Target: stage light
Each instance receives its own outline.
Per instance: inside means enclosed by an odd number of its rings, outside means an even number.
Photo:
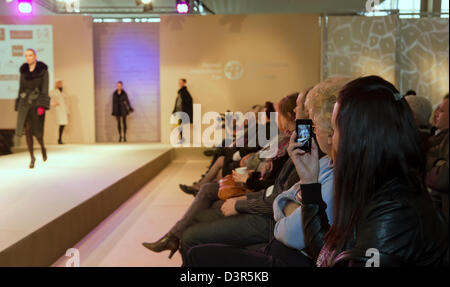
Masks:
[[[177,13],[181,14],[185,14],[189,13],[189,1],[187,0],[176,0],[176,7]]]
[[[153,0],[136,0],[136,5],[138,6],[143,5],[143,11],[146,12],[153,11]]]
[[[25,14],[30,14],[32,11],[32,1],[30,0],[18,0],[18,9],[20,13]]]

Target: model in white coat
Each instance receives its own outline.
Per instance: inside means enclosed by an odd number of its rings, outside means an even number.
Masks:
[[[57,124],[59,125],[59,135],[58,144],[63,144],[62,140],[62,136],[64,128],[68,123],[68,115],[69,113],[66,104],[65,99],[65,95],[63,91],[63,82],[60,80],[55,80],[55,88],[50,92],[51,102],[52,107],[55,111]]]

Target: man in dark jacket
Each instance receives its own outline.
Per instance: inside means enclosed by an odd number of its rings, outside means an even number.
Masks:
[[[431,195],[435,201],[439,206],[438,207],[442,212],[447,221],[449,220],[449,97],[447,94],[444,98],[436,112],[437,112],[435,126],[436,124],[437,131],[435,135],[429,138],[429,148],[427,156],[427,164],[426,183],[429,189],[431,189]]]
[[[182,112],[186,113],[189,117],[189,123],[193,123],[193,101],[191,96],[188,90],[187,91],[186,83],[187,83],[186,79],[180,79],[178,83],[180,88],[178,91],[178,95],[176,99],[175,105],[172,113],[181,112]],[[182,122],[180,118],[178,123],[180,127],[180,141],[184,141],[182,134]]]

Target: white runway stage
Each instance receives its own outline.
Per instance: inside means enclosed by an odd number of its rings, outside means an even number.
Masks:
[[[70,247],[91,230],[161,170],[170,163],[173,157],[173,150],[170,145],[156,144],[98,144],[94,145],[68,145],[48,147],[48,161],[44,163],[39,150],[36,150],[36,169],[28,169],[29,155],[25,152],[0,157],[0,266],[8,265],[19,266],[49,266]]]

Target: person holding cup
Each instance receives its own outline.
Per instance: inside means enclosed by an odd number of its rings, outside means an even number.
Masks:
[[[219,183],[208,183],[203,185],[192,203],[182,218],[173,226],[169,232],[157,241],[152,243],[144,242],[143,246],[154,252],[161,252],[167,250],[171,250],[170,257],[178,250],[185,231],[198,223],[200,218],[205,220],[205,229],[212,230],[206,227],[209,224],[226,224],[227,218],[231,223],[231,218],[245,222],[239,217],[232,216],[240,214],[237,210],[239,203],[243,209],[250,207],[265,212],[271,212],[271,202],[262,202],[259,196],[268,189],[273,189],[275,181],[283,169],[289,157],[287,153],[287,148],[290,136],[295,127],[295,114],[294,110],[298,93],[284,97],[277,105],[278,119],[278,126],[283,140],[279,142],[277,153],[275,157],[265,162],[266,165],[264,174],[256,171],[254,172],[244,168],[233,172],[233,181],[255,192],[250,192],[246,194],[253,194],[259,199],[250,201],[246,195],[238,197],[233,197],[223,201],[219,201],[217,205],[213,204],[219,200]],[[247,240],[249,245],[262,242],[269,240],[271,216],[259,214],[250,214],[244,213],[241,215],[248,215],[264,223],[255,230],[256,235],[248,234],[243,241]],[[189,243],[182,246],[182,256],[186,256],[187,251],[190,247]],[[216,231],[227,232],[227,228],[215,228]],[[281,184],[290,184],[291,180],[283,180]],[[210,212],[215,214],[211,216],[202,215]],[[219,235],[213,232],[209,232],[210,236]],[[236,237],[231,231],[229,236]],[[252,242],[248,240],[258,240],[258,242]],[[292,184],[299,179],[294,179]],[[286,176],[291,175],[288,172]],[[275,194],[271,197],[275,198]]]

